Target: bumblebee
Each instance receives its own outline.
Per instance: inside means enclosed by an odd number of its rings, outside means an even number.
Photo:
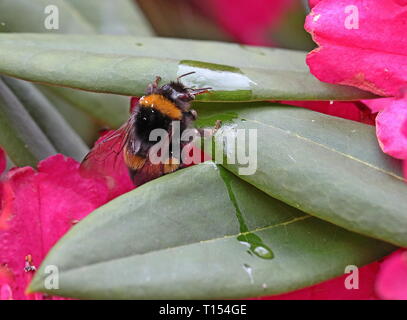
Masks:
[[[170,152],[166,161],[159,163],[152,162],[149,155],[150,150],[158,141],[150,141],[150,134],[157,129],[165,130],[170,141],[173,137],[173,122],[179,122],[179,130],[181,135],[186,129],[190,128],[197,117],[196,111],[191,109],[191,103],[198,94],[207,92],[212,88],[204,88],[196,89],[186,87],[179,79],[195,72],[190,72],[180,76],[175,81],[159,86],[161,79],[158,75],[154,82],[148,85],[145,95],[140,98],[134,107],[127,122],[117,130],[111,132],[87,154],[81,164],[81,170],[91,170],[95,161],[99,162],[106,154],[106,150],[110,149],[115,155],[122,155],[134,185],[138,186],[161,176],[185,167],[181,157]],[[191,141],[177,141],[179,146],[182,148]],[[172,150],[173,145],[171,141],[168,149]]]

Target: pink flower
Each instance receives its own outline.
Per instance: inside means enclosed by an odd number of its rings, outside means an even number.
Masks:
[[[404,176],[407,177],[407,95],[406,93],[394,98],[386,98],[371,100],[365,100],[364,103],[374,112],[379,112],[376,118],[376,132],[380,147],[386,153],[398,159],[404,160]]]
[[[383,299],[403,300],[407,300],[407,250],[398,250],[385,260],[381,265],[380,270],[377,277],[376,286],[376,292],[379,297]]]
[[[354,0],[350,6],[349,1],[341,0],[318,0],[310,3],[313,8],[306,21],[305,27],[312,35],[314,40],[320,46],[307,56],[307,62],[312,73],[321,81],[354,86],[382,96],[397,96],[399,92],[407,83],[407,40],[405,33],[407,22],[407,0],[396,0],[370,1]],[[407,110],[407,100],[404,94],[404,97],[387,99],[367,100],[363,102],[374,112],[380,112],[376,119],[377,135],[381,147],[384,152],[399,159],[407,160],[407,138],[406,134]],[[404,167],[407,175],[407,164],[405,160]]]
[[[266,297],[260,298],[263,300],[367,300],[376,299],[374,288],[376,275],[379,269],[379,263],[375,262],[359,269],[359,289],[347,289],[345,286],[345,280],[350,274],[345,274],[336,278],[329,280],[313,286],[292,292],[280,295]]]
[[[350,2],[346,0],[322,0],[315,5],[306,20],[305,27],[319,47],[310,53],[306,59],[312,73],[321,81],[338,84],[354,86],[383,96],[393,96],[397,94],[401,86],[405,85],[407,81],[407,39],[405,35],[407,20],[407,7],[404,1],[387,0],[375,1],[355,0]]]
[[[37,171],[30,167],[16,168],[8,171],[0,185],[0,241],[1,245],[0,258],[0,299],[41,299],[46,298],[43,294],[26,295],[25,290],[35,271],[53,245],[57,242],[64,233],[95,209],[107,202],[113,197],[127,188],[125,183],[123,188],[122,181],[113,179],[109,185],[102,179],[89,179],[81,176],[79,170],[79,163],[62,155],[55,155],[39,163]]]
[[[329,115],[346,119],[365,123],[370,124],[374,124],[374,118],[366,107],[362,103],[358,102],[326,101],[280,101],[280,103],[295,106],[303,107],[311,110]]]
[[[376,131],[380,146],[384,152],[396,158],[400,159],[407,160],[407,95],[406,97],[382,99],[378,99],[373,105],[375,109],[379,108],[379,112],[376,121]],[[366,102],[368,106],[371,103]]]

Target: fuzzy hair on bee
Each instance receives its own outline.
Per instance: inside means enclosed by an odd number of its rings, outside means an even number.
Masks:
[[[172,142],[168,143],[170,152],[166,161],[159,163],[151,161],[149,154],[150,150],[158,141],[151,141],[150,136],[153,131],[158,129],[165,130],[170,141],[173,136],[173,124],[176,120],[179,124],[180,137],[184,131],[192,126],[197,117],[196,111],[191,109],[191,103],[198,94],[206,92],[212,88],[202,88],[196,89],[186,87],[180,79],[193,73],[189,72],[180,76],[176,80],[160,86],[161,77],[157,76],[154,82],[148,85],[145,95],[139,99],[128,120],[122,127],[112,132],[100,143],[95,146],[85,157],[80,167],[85,170],[94,168],[93,163],[101,160],[105,154],[107,144],[116,155],[123,154],[123,158],[133,183],[137,186],[164,175],[185,167],[181,157],[172,153]],[[182,148],[191,141],[177,141],[178,145]]]

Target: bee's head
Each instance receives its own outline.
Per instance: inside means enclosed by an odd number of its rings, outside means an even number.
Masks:
[[[212,88],[198,88],[200,89],[190,88],[186,87],[179,79],[183,77],[194,73],[196,72],[189,72],[178,77],[177,80],[164,85],[160,89],[161,93],[167,98],[172,101],[183,110],[187,110],[189,108],[191,100],[194,100],[196,95],[206,92]]]
[[[177,81],[174,81],[167,84],[166,84],[161,87],[162,94],[172,101],[176,103],[177,101],[188,102],[194,100],[195,96],[189,89],[184,86],[181,82]]]

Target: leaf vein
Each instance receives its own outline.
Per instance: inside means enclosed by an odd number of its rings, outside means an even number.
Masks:
[[[365,161],[335,149],[329,147],[325,145],[312,140],[308,138],[302,136],[296,133],[291,132],[275,126],[268,124],[262,122],[257,120],[244,118],[246,119],[244,120],[251,122],[263,125],[270,128],[274,129],[279,130],[289,135],[294,136],[300,139],[313,144],[330,151],[341,155],[345,157],[360,163],[380,172],[384,173],[404,182],[404,178],[392,172],[385,170]]]

